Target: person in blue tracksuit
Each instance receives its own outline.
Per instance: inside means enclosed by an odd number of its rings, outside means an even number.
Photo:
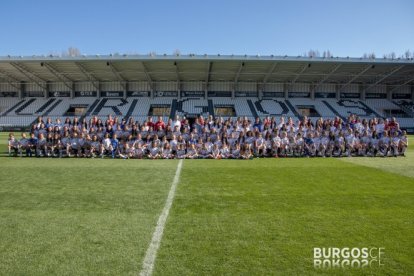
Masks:
[[[31,156],[32,158],[32,149],[34,150],[36,155],[37,155],[36,151],[38,139],[35,135],[34,133],[31,133],[29,140],[28,154],[30,158]]]
[[[117,135],[115,134],[113,134],[113,136],[111,140],[112,152],[112,158],[115,158],[118,151],[119,145],[119,140],[117,139]]]

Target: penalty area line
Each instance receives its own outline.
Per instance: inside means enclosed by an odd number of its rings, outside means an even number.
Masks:
[[[153,233],[152,238],[146,253],[143,263],[142,269],[139,274],[141,276],[148,276],[152,275],[157,253],[162,239],[164,229],[169,213],[171,207],[174,199],[176,188],[178,184],[181,172],[183,160],[180,158],[175,174],[165,205],[158,219],[157,224]]]

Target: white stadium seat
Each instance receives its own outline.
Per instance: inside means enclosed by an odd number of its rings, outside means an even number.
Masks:
[[[296,108],[301,107],[313,107],[322,118],[332,118],[339,116],[345,118],[351,114],[355,114],[363,118],[386,117],[385,110],[399,110],[403,115],[407,109],[407,115],[398,119],[402,127],[413,127],[414,119],[411,115],[414,111],[414,104],[408,100],[394,102],[384,99],[368,99],[364,101],[357,99],[344,99],[339,101],[331,98],[322,99],[290,98],[286,102],[285,98],[261,99],[250,97],[228,98],[224,97],[200,98],[184,98],[178,99],[171,97],[132,97],[125,100],[117,98],[108,98],[104,101],[91,97],[65,98],[26,98],[22,100],[15,98],[2,97],[0,101],[0,127],[12,126],[27,127],[41,114],[54,120],[59,117],[64,119],[66,113],[71,106],[82,105],[88,109],[92,107],[96,114],[90,112],[86,117],[87,121],[95,115],[104,120],[109,114],[122,118],[129,117],[142,122],[146,120],[150,112],[151,106],[160,105],[170,107],[173,112],[163,117],[166,122],[171,114],[176,114],[182,116],[194,116],[199,115],[208,116],[212,111],[210,106],[230,106],[234,108],[237,117],[245,116],[253,120],[255,116],[263,118],[267,116],[280,117],[290,117],[296,122],[298,114]],[[97,108],[100,102],[101,107]]]

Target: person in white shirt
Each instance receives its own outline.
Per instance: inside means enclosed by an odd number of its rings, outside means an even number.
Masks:
[[[176,128],[181,129],[181,122],[178,114],[177,116],[176,114],[175,119],[172,123],[173,128],[175,129],[175,127],[178,127]]]
[[[390,138],[387,131],[385,131],[384,130],[383,135],[379,141],[379,151],[382,156],[385,157],[387,156],[389,151],[391,139]]]
[[[273,157],[277,158],[281,152],[282,146],[282,142],[281,138],[280,138],[277,130],[276,130],[273,138],[272,139],[272,153]]]
[[[21,135],[21,139],[19,141],[19,147],[20,157],[22,157],[24,151],[26,152],[26,156],[28,156],[28,151],[30,150],[29,139],[28,141],[26,133],[23,132]]]
[[[347,134],[345,138],[345,150],[346,150],[345,154],[349,157],[353,153],[355,145],[355,137],[353,133],[352,129],[349,129]]]
[[[379,148],[379,141],[378,136],[375,130],[374,130],[372,134],[372,136],[370,140],[369,147],[369,151],[367,155],[371,157],[375,157],[377,155]]]
[[[385,126],[384,122],[381,118],[378,123],[375,127],[375,129],[377,133],[378,136],[381,137],[382,137],[383,131],[384,133]]]
[[[259,156],[263,157],[265,152],[265,141],[261,133],[259,133],[257,138],[256,139],[254,143],[255,155],[259,157]]]
[[[286,131],[284,131],[282,132],[281,143],[281,154],[285,156],[286,157],[288,152],[290,143],[289,142],[289,138],[288,140]]]
[[[368,133],[368,131],[364,131],[364,133],[362,137],[360,139],[360,144],[363,157],[364,156],[366,156],[368,154],[369,146],[371,139]]]
[[[101,148],[101,152],[100,157],[103,158],[104,158],[104,155],[108,153],[111,153],[113,149],[112,146],[111,140],[108,133],[106,133],[102,142]]]
[[[141,143],[135,143],[134,146],[134,157],[140,159],[142,159],[145,155],[145,149],[143,148],[143,144]]]
[[[72,136],[70,139],[68,152],[68,156],[71,157],[73,153],[73,155],[79,157],[81,152],[81,146],[79,142],[80,139],[83,140],[80,138],[78,137],[78,133],[76,132],[75,131],[72,135]],[[83,141],[80,142],[83,144]]]
[[[36,152],[38,157],[41,156],[46,156],[47,154],[47,142],[45,137],[43,133],[39,133],[38,142],[37,141]]]
[[[220,148],[221,153],[221,157],[224,159],[228,159],[230,156],[230,150],[227,144],[225,142],[222,146],[221,150]]]
[[[193,159],[194,159],[198,158],[198,154],[195,144],[190,144],[189,149],[187,151],[186,158]]]
[[[170,145],[171,144],[167,143],[166,144],[165,143],[162,151],[161,156],[164,159],[170,159],[174,158],[174,157],[171,150]]]
[[[333,152],[333,156],[337,157],[341,157],[344,152],[345,148],[345,139],[344,139],[342,131],[341,131],[338,136],[335,137],[335,144]]]
[[[267,157],[271,157],[272,155],[272,140],[271,133],[269,132],[267,132],[265,136],[265,140],[264,144],[265,144],[264,152],[265,150],[264,155]]]
[[[151,147],[149,151],[149,154],[146,156],[150,159],[157,159],[161,156],[159,147],[157,146],[159,145],[158,142],[154,141],[152,141]]]
[[[320,139],[321,143],[320,148],[320,154],[322,157],[326,157],[326,151],[328,150],[329,144],[329,138],[328,133],[329,132],[325,131]]]
[[[14,153],[14,155],[17,156],[19,149],[19,142],[15,137],[13,133],[9,133],[8,146],[8,153],[10,157],[13,151]]]
[[[251,148],[249,144],[245,144],[243,148],[243,151],[241,153],[241,158],[244,159],[251,159],[253,158],[253,154]]]
[[[186,155],[186,153],[185,144],[180,144],[180,145],[177,150],[176,155],[175,155],[177,159],[185,159]]]
[[[241,154],[240,145],[238,142],[237,145],[236,143],[233,149],[232,149],[230,157],[233,159],[239,159],[241,158]]]
[[[406,131],[403,131],[400,139],[399,146],[399,151],[400,155],[405,156],[405,152],[408,146],[408,140]]]
[[[98,153],[99,155],[100,149],[100,143],[99,143],[97,135],[93,135],[92,137],[92,141],[90,143],[90,154],[93,158],[97,156]]]
[[[170,142],[171,149],[173,153],[174,154],[178,149],[178,143],[175,133],[172,137],[171,141]]]
[[[211,153],[214,159],[220,159],[222,158],[220,149],[219,149],[218,145],[214,145],[213,148],[213,149]]]
[[[295,156],[303,156],[304,148],[304,140],[301,133],[299,132],[296,137],[295,142],[294,150]]]
[[[208,148],[205,142],[202,146],[202,147],[199,151],[199,158],[205,159],[207,158],[211,158],[212,156],[210,154],[211,151]]]
[[[399,147],[401,138],[400,137],[398,133],[399,132],[394,132],[393,138],[392,136],[390,143],[390,146],[393,152],[393,156],[396,157],[399,155]]]

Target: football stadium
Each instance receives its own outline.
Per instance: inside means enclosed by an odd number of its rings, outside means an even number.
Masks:
[[[388,56],[339,57],[329,54],[288,55],[184,54],[177,51],[172,54],[96,54],[0,55],[0,275],[345,275],[414,275],[414,144],[414,55]]]

